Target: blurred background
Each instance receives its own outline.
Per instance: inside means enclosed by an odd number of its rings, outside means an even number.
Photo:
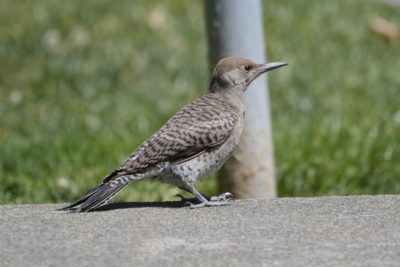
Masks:
[[[0,0],[0,203],[42,203],[71,201],[98,184],[105,175],[121,164],[132,151],[181,107],[206,91],[208,86],[208,69],[203,1],[132,1],[128,0],[110,1],[60,1]],[[269,78],[272,111],[274,144],[279,196],[309,196],[367,194],[400,194],[400,40],[397,33],[400,23],[400,6],[394,1],[339,0],[333,1],[307,0],[266,0],[263,5],[268,61],[287,61],[291,65],[284,70],[270,73]],[[118,196],[118,200],[133,201],[171,200],[180,190],[167,185],[145,182],[140,182],[128,187]],[[217,189],[214,174],[199,185],[199,190],[215,195]]]

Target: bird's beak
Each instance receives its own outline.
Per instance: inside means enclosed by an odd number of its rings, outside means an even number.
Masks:
[[[278,68],[288,65],[288,63],[284,62],[271,62],[273,63],[260,64],[256,69],[257,76],[268,71]]]

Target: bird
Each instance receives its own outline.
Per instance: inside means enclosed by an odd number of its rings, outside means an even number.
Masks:
[[[262,74],[274,69],[286,66],[287,62],[275,62],[264,64],[258,64],[249,59],[232,56],[220,59],[213,70],[208,91],[202,96],[186,105],[168,120],[163,126],[140,145],[129,157],[125,162],[106,176],[98,186],[73,203],[60,209],[65,211],[78,212],[86,212],[95,210],[107,203],[119,192],[131,182],[145,179],[167,183],[177,187],[194,195],[196,201],[189,202],[190,208],[201,208],[227,205],[234,195],[228,192],[216,196],[210,197],[197,191],[194,187],[195,183],[203,179],[212,171],[220,168],[232,154],[238,145],[244,126],[245,107],[242,99],[242,95],[253,81]]]

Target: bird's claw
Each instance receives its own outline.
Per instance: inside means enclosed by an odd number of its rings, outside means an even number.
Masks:
[[[229,192],[224,192],[226,193],[223,193],[217,196],[214,196],[210,197],[210,201],[213,202],[225,202],[229,201],[233,199],[233,194]]]
[[[217,202],[205,201],[207,202],[202,202],[198,204],[193,204],[193,203],[188,207],[192,209],[207,207],[211,207],[222,206],[228,205],[228,203],[227,201],[223,202]]]
[[[183,202],[185,206],[189,206],[192,209],[205,207],[222,206],[228,205],[228,202],[233,199],[233,194],[229,192],[224,193],[217,196],[207,197],[204,198],[210,199],[199,203],[199,200],[195,198],[186,198],[180,194],[177,194],[176,197],[179,197],[181,202]]]
[[[209,201],[205,201],[198,204],[193,204],[193,202],[190,206],[191,209],[207,207],[224,206],[229,204],[229,201],[233,199],[233,194],[227,192],[220,195],[211,197]]]

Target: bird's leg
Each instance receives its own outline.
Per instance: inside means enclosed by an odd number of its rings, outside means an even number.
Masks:
[[[180,194],[178,194],[174,196],[179,197],[181,202],[185,202],[183,203],[188,205],[190,204],[197,203],[200,201],[196,198],[187,198]]]
[[[198,203],[198,198],[187,198],[181,195],[182,194],[177,194],[176,197],[179,197],[181,202],[184,202],[185,205],[192,205],[194,203]],[[187,187],[179,186],[179,189],[183,190],[189,193],[194,194],[186,188]],[[207,199],[207,198],[204,194],[203,196]]]
[[[178,194],[175,196],[180,198],[182,202],[187,202],[185,203],[193,204],[195,202],[199,202],[199,200],[196,196],[196,198],[187,198],[179,194]],[[210,197],[203,193],[199,192],[206,200],[211,201],[211,198],[213,197]],[[179,187],[179,189],[183,190],[189,193],[193,194],[192,191],[191,191],[185,187]]]
[[[232,195],[233,194],[227,193],[221,194],[220,196],[214,197],[209,198],[209,199],[199,192],[190,184],[186,184],[184,189],[190,192],[196,196],[200,203],[199,204],[195,204],[191,203],[190,208],[198,208],[216,206],[223,206],[228,204],[228,201]]]
[[[213,202],[225,202],[233,199],[233,194],[229,192],[226,192],[221,194],[217,196],[207,196],[206,194],[199,192],[206,200]],[[182,202],[193,204],[194,201],[197,202],[200,200],[197,198],[186,198],[183,196],[179,194],[175,195],[180,198]],[[180,189],[193,194],[192,192],[187,189],[183,187],[180,187]]]

